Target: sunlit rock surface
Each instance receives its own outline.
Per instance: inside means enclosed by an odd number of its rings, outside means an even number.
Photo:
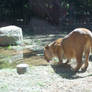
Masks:
[[[23,38],[22,29],[19,27],[12,25],[11,26],[1,27],[0,30],[0,45],[5,45],[3,46],[12,45],[23,44]]]

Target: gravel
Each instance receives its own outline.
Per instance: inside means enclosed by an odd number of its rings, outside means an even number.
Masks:
[[[83,73],[77,73],[73,75],[70,76],[68,75],[73,73],[69,73],[67,69],[67,71],[62,73],[63,72],[56,73],[55,67],[54,69],[51,65],[43,66],[30,66],[30,67],[27,73],[19,75],[19,73],[18,75],[16,69],[4,69],[0,70],[0,92],[92,92],[92,74],[91,63],[90,64],[90,65],[87,71]],[[91,68],[91,71],[88,70],[90,70]]]

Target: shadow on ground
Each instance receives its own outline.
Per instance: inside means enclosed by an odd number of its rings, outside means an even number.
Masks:
[[[92,63],[92,53],[89,57],[89,61],[91,61]]]
[[[55,73],[59,74],[61,77],[68,79],[72,79],[83,78],[82,76],[77,75],[77,73],[82,73],[84,72],[80,71],[76,73],[76,72],[73,71],[72,67],[68,64],[64,64],[60,65],[52,65],[53,70],[54,68]]]

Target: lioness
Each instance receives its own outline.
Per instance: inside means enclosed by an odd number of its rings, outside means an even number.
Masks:
[[[83,67],[82,66],[82,70],[86,70],[88,66],[88,62],[89,56],[90,48],[92,48],[92,32],[89,30],[85,28],[77,28],[71,32],[62,39],[61,38],[48,45],[44,48],[44,55],[46,60],[49,61],[50,61],[52,57],[56,56],[58,57],[60,62],[62,62],[62,60],[64,57],[68,59],[69,61],[71,58],[75,58],[77,62],[77,65],[74,70],[75,72],[79,70],[81,68],[82,64],[82,60],[83,52],[85,53],[85,63]]]
[[[62,63],[61,54],[62,48],[61,47],[61,43],[63,39],[64,38],[60,38],[54,41],[48,45],[45,46],[44,51],[44,57],[49,63],[50,61],[53,57],[58,57],[59,61],[59,65],[60,64]],[[68,60],[67,60],[66,64],[70,61]]]

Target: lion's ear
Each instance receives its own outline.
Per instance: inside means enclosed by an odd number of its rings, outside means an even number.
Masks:
[[[54,46],[61,46],[61,44],[59,43],[55,43]]]
[[[56,46],[57,44],[56,40],[55,42],[54,40],[53,45]]]
[[[45,48],[48,49],[49,47],[47,44]]]

